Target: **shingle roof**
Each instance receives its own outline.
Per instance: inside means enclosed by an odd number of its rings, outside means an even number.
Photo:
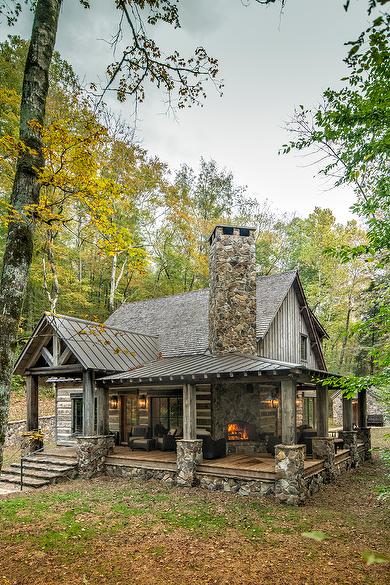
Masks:
[[[206,352],[208,348],[208,313],[209,289],[203,289],[198,291],[154,299],[124,304],[111,315],[106,322],[107,325],[158,336],[161,352],[164,357],[200,354]],[[296,277],[296,271],[276,275],[257,277],[257,335],[260,339],[266,334],[274,318]]]
[[[120,381],[125,380],[130,383],[155,382],[178,380],[189,377],[229,375],[236,373],[241,374],[245,372],[255,374],[259,372],[281,372],[299,368],[303,369],[301,365],[284,362],[253,356],[254,357],[238,354],[230,354],[222,356],[203,355],[183,356],[158,360],[130,371],[104,377],[102,381]]]
[[[140,365],[156,359],[159,352],[157,337],[125,331],[107,325],[66,316],[52,314],[48,313],[43,316],[34,331],[29,341],[23,350],[15,366],[14,373],[23,373],[31,358],[37,350],[43,339],[54,330],[69,348],[77,359],[85,369],[92,369],[118,372],[131,369]]]

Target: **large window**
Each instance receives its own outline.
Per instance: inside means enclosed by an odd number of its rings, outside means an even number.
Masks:
[[[152,424],[153,432],[157,425],[162,425],[168,430],[171,428],[182,428],[183,424],[183,412],[182,397],[153,397],[151,405],[152,407]]]
[[[81,395],[72,396],[72,434],[79,435],[83,433],[83,399]]]

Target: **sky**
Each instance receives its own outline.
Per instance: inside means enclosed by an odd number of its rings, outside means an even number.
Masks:
[[[352,217],[349,208],[355,198],[350,188],[331,189],[300,154],[278,155],[278,149],[290,138],[285,126],[298,104],[315,108],[327,86],[338,87],[346,70],[343,62],[346,52],[345,42],[356,38],[369,22],[367,14],[368,0],[353,0],[347,13],[343,9],[344,0],[288,0],[282,15],[278,5],[263,6],[252,0],[180,0],[182,29],[174,30],[166,25],[159,26],[156,35],[161,44],[169,50],[176,48],[189,56],[197,46],[204,46],[209,54],[219,58],[221,74],[225,85],[222,99],[211,84],[203,107],[177,111],[175,115],[167,113],[163,96],[153,89],[139,110],[136,137],[142,146],[176,170],[183,162],[197,169],[201,157],[215,159],[219,166],[232,171],[237,184],[248,186],[248,194],[261,200],[267,199],[277,211],[305,216],[317,206],[331,208],[339,221],[345,221]],[[64,0],[58,31],[56,47],[85,83],[104,78],[105,67],[112,61],[112,51],[108,42],[116,29],[118,16],[113,0],[92,0],[92,10],[82,10],[78,0]],[[0,25],[1,38],[10,33],[17,33],[26,38],[30,37],[32,14],[25,10],[16,27],[10,30]],[[106,102],[131,123],[133,110],[131,102],[120,105],[112,94]]]

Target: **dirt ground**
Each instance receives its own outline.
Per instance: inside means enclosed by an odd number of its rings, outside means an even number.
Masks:
[[[390,581],[390,566],[384,562],[367,565],[367,558],[385,557],[389,550],[389,503],[377,501],[377,488],[388,480],[382,463],[375,461],[341,477],[336,484],[327,486],[302,508],[290,508],[277,505],[270,500],[192,489],[169,488],[156,482],[141,483],[103,478],[87,481],[79,480],[37,491],[0,499],[0,585],[109,585],[191,584],[244,585],[339,585],[358,584],[387,585]],[[323,533],[317,541],[303,535],[314,531]]]

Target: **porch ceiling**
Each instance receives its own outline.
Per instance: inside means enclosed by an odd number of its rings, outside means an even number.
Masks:
[[[301,364],[288,363],[255,356],[250,356],[233,353],[224,356],[200,355],[183,356],[174,358],[167,358],[155,361],[127,372],[112,375],[99,379],[104,383],[154,383],[185,380],[186,379],[202,379],[226,377],[230,377],[267,374],[274,375],[309,373],[325,375],[325,373],[304,368]]]

